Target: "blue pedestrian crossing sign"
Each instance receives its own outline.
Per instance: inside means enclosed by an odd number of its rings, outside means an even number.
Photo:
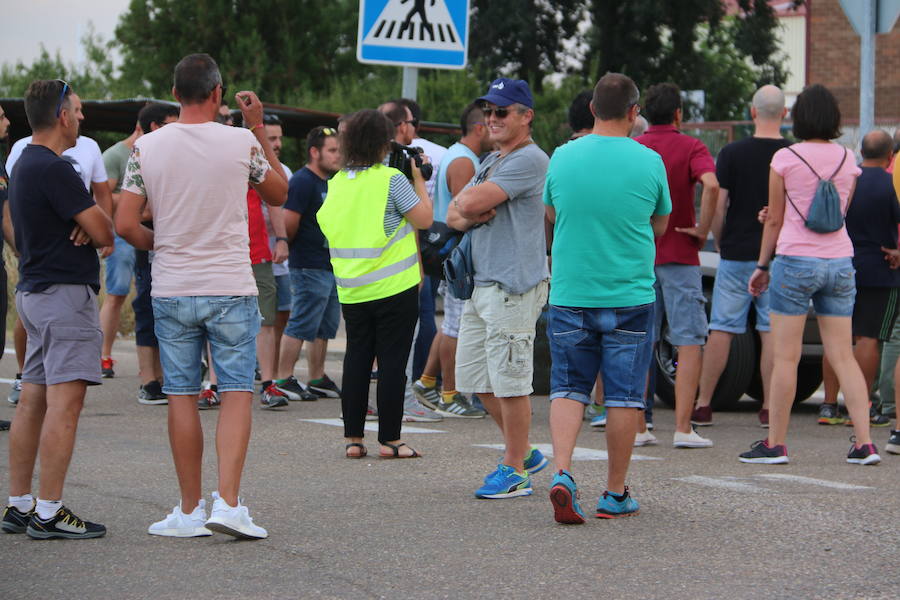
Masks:
[[[360,62],[367,63],[432,68],[460,69],[466,66],[469,31],[469,0],[360,0],[357,57]]]

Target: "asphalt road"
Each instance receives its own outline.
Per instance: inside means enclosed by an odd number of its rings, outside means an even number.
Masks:
[[[404,438],[425,455],[419,460],[343,459],[342,429],[308,419],[337,419],[340,408],[337,400],[293,404],[281,412],[254,411],[254,429],[242,493],[255,521],[269,530],[268,540],[242,543],[223,535],[194,539],[163,539],[146,534],[148,524],[163,517],[179,499],[166,436],[166,408],[137,404],[136,362],[129,342],[116,345],[117,377],[89,391],[64,500],[79,516],[104,523],[110,532],[102,540],[33,542],[23,535],[0,535],[0,598],[497,598],[892,598],[898,585],[896,516],[900,507],[900,457],[887,455],[877,468],[845,464],[850,428],[816,426],[814,402],[801,405],[795,413],[789,445],[792,464],[780,466],[740,465],[736,455],[764,435],[748,402],[744,412],[715,414],[716,425],[703,431],[717,443],[712,450],[676,450],[671,447],[673,412],[659,405],[655,417],[660,446],[637,449],[628,482],[642,509],[638,517],[609,521],[592,519],[580,527],[555,524],[547,494],[551,468],[534,476],[534,496],[507,500],[476,500],[472,493],[497,461],[498,450],[480,446],[502,443],[493,422],[450,419],[434,424],[410,424],[426,433],[405,432]],[[574,466],[584,508],[590,512],[605,485],[604,435],[585,426],[578,443],[584,457]],[[214,427],[216,411],[201,413],[207,439],[204,484],[207,493],[215,489]],[[549,444],[547,398],[534,398],[533,443]],[[0,494],[7,494],[7,446],[0,443]],[[13,359],[8,354],[0,365],[0,377],[13,377]],[[327,371],[339,382],[340,362],[330,360]],[[878,430],[875,442],[883,448],[888,430]],[[14,410],[3,402],[0,418],[11,418]],[[373,432],[368,438],[370,453],[378,454]]]

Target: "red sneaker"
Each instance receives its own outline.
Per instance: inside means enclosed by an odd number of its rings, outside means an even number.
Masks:
[[[711,406],[706,406],[704,407],[696,407],[693,411],[691,417],[691,423],[696,426],[709,426],[713,425],[712,418],[712,411]]]
[[[114,378],[115,374],[113,368],[115,361],[110,357],[101,357],[101,368],[102,378]]]
[[[758,412],[758,416],[760,427],[765,428],[769,428],[769,409],[762,409]]]

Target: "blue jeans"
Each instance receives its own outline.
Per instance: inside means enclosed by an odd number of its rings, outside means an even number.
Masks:
[[[117,234],[114,239],[114,252],[105,259],[105,282],[107,295],[125,296],[129,293],[135,265],[135,248]]]
[[[415,339],[413,349],[413,365],[412,372],[414,381],[418,380],[424,370],[433,340],[437,332],[435,317],[435,298],[440,281],[426,275],[423,280],[423,285],[419,295],[419,310],[418,333]]]
[[[178,395],[197,395],[201,389],[201,356],[206,340],[210,345],[213,365],[217,376],[219,391],[253,391],[256,356],[255,340],[262,323],[256,296],[191,296],[187,297],[153,297],[152,303],[164,377],[163,393]]]
[[[601,373],[604,386],[604,404],[609,408],[631,408],[644,409],[646,377],[652,356],[653,303],[620,308],[571,308],[551,305],[548,314],[548,335],[552,357],[550,399],[565,397],[587,404],[591,402],[590,396],[597,374]]]
[[[132,302],[135,319],[135,340],[137,346],[158,347],[158,342],[154,330],[155,326],[151,301],[151,290],[152,284],[151,267],[147,255],[148,251],[138,251],[134,271],[136,293]]]
[[[747,321],[751,304],[756,308],[756,330],[761,331],[769,331],[769,292],[767,291],[757,297],[752,296],[748,290],[749,280],[756,267],[756,261],[735,261],[722,259],[717,270],[713,292],[710,323],[709,329],[740,335],[746,331]]]
[[[295,268],[291,266],[290,271],[292,298],[292,306],[290,316],[284,334],[296,339],[310,342],[316,339],[335,339],[339,325],[341,308],[338,299],[333,271],[321,269]]]
[[[770,312],[791,316],[807,315],[811,299],[817,316],[852,317],[856,293],[855,272],[851,257],[830,259],[807,257],[778,255],[772,263],[770,285]]]

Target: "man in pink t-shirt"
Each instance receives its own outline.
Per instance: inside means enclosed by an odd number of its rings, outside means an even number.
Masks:
[[[672,211],[665,234],[658,239],[655,266],[657,296],[656,315],[658,333],[665,312],[668,325],[667,340],[679,350],[675,386],[675,428],[673,446],[683,448],[703,448],[713,446],[712,441],[698,435],[691,427],[691,415],[697,394],[701,367],[702,347],[705,343],[708,328],[699,262],[699,250],[705,242],[711,226],[719,190],[714,161],[703,142],[679,132],[682,119],[682,102],[679,88],[670,82],[650,86],[644,98],[644,111],[651,127],[635,140],[659,153],[665,164],[672,203]],[[703,186],[700,220],[697,225],[694,204],[695,185],[699,182]]]
[[[256,338],[260,325],[257,291],[248,251],[248,212],[246,194],[248,181],[267,204],[278,206],[286,200],[287,182],[264,130],[262,104],[253,92],[245,91],[236,95],[246,129],[229,127],[215,121],[225,90],[216,62],[206,54],[190,54],[175,67],[174,96],[182,105],[179,121],[137,139],[126,169],[116,220],[118,233],[138,249],[153,250],[151,295],[165,383],[162,390],[169,396],[169,433],[182,501],[166,518],[149,526],[149,534],[177,537],[203,536],[215,531],[241,538],[267,538],[266,530],[254,524],[237,496],[249,441]],[[210,518],[206,519],[205,502],[201,498],[201,467],[203,436],[196,405],[201,387],[201,348],[208,341],[222,399],[217,434],[219,481]],[[153,217],[153,230],[140,225],[140,215],[145,203]]]

